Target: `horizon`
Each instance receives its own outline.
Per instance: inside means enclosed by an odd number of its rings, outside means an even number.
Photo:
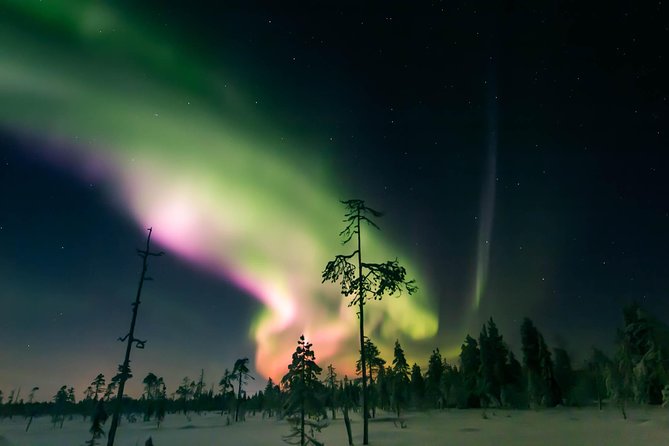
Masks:
[[[141,264],[134,250],[144,246],[147,227],[155,228],[151,248],[166,254],[151,259],[138,316],[136,337],[148,341],[144,350],[132,349],[127,394],[141,394],[141,380],[151,370],[174,389],[185,375],[195,380],[202,368],[216,384],[237,358],[248,357],[259,389],[270,375],[281,379],[301,333],[312,340],[318,364],[352,372],[360,349],[356,313],[337,284],[321,282],[327,262],[356,248],[341,241],[346,200],[356,196],[384,214],[362,230],[363,262],[398,261],[419,290],[370,302],[365,308],[365,332],[388,359],[398,338],[412,362],[426,361],[434,347],[454,360],[467,333],[477,338],[482,324],[492,316],[512,351],[519,352],[521,318],[532,318],[551,348],[565,348],[578,366],[593,346],[611,352],[624,307],[636,301],[662,322],[669,311],[666,253],[669,249],[669,143],[667,31],[658,14],[663,5],[637,5],[629,10],[552,2],[530,7],[514,1],[475,8],[465,2],[408,5],[399,1],[363,5],[257,2],[220,4],[122,0],[114,5],[11,1],[0,6],[0,35],[6,43],[0,58],[0,278],[0,391],[38,386],[37,399],[54,394],[61,385],[74,386],[79,397],[98,372],[110,379],[123,361],[124,345],[116,340],[127,332]]]

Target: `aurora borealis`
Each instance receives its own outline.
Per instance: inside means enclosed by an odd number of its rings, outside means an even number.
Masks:
[[[656,90],[643,97],[641,83],[609,105],[609,92],[620,90],[634,64],[625,60],[612,76],[602,61],[589,62],[576,50],[546,61],[565,41],[561,20],[544,29],[526,24],[523,33],[553,37],[528,44],[519,30],[492,46],[495,36],[519,23],[538,23],[515,10],[472,12],[471,7],[399,6],[360,7],[241,4],[115,3],[16,0],[0,6],[0,87],[1,181],[9,199],[0,206],[0,260],[4,313],[11,321],[0,341],[3,364],[16,357],[15,366],[0,368],[0,387],[30,386],[47,359],[64,356],[53,377],[53,387],[78,368],[76,385],[119,362],[120,345],[114,342],[126,322],[136,274],[132,248],[141,245],[144,227],[154,227],[154,240],[168,258],[151,261],[152,277],[138,325],[148,336],[147,350],[134,359],[139,374],[155,369],[172,383],[205,367],[212,383],[237,357],[250,356],[257,373],[279,379],[302,332],[314,344],[318,359],[352,374],[356,351],[356,315],[334,285],[321,283],[321,270],[332,256],[345,251],[337,235],[342,228],[342,199],[361,198],[387,213],[378,223],[383,231],[365,228],[362,242],[371,261],[398,258],[418,285],[418,294],[372,302],[366,312],[367,331],[385,354],[399,338],[415,362],[438,346],[453,359],[466,332],[477,333],[480,322],[493,315],[514,343],[517,319],[530,314],[553,336],[580,333],[589,344],[607,342],[621,302],[646,298],[653,309],[668,308],[658,299],[665,283],[656,260],[666,247],[667,206],[661,202],[666,159],[662,101]],[[612,131],[636,111],[641,114],[630,131]],[[74,326],[82,343],[79,355],[67,347]],[[552,316],[573,313],[572,327],[566,329]],[[520,42],[530,48],[523,54],[513,52]],[[37,267],[33,257],[44,255],[44,264]],[[630,147],[642,140],[641,155]],[[584,328],[594,313],[600,321]],[[42,207],[29,203],[43,195]]]
[[[336,225],[341,219],[337,193],[329,189],[324,178],[313,179],[298,169],[297,153],[280,159],[275,148],[280,140],[237,130],[225,117],[246,112],[227,103],[225,95],[210,96],[220,87],[202,75],[194,81],[210,94],[205,96],[186,88],[176,89],[162,83],[126,82],[109,75],[109,61],[91,66],[88,62],[64,65],[58,62],[65,59],[85,60],[86,50],[62,52],[56,50],[40,51],[38,42],[25,43],[27,37],[11,31],[3,40],[25,42],[10,49],[1,86],[12,106],[3,107],[2,122],[7,126],[48,143],[46,156],[58,160],[74,173],[96,181],[108,181],[113,201],[133,216],[139,227],[155,226],[154,239],[164,248],[226,279],[266,305],[252,323],[252,335],[257,344],[256,362],[258,370],[266,376],[279,377],[292,350],[292,341],[303,333],[320,346],[320,354],[324,359],[341,360],[342,343],[354,343],[355,316],[335,288],[320,284],[320,270],[339,247]],[[413,298],[379,302],[368,318],[369,328],[379,331],[388,346],[399,333],[416,340],[436,335],[438,321],[427,291]],[[124,28],[125,22],[97,3],[62,12],[68,20],[56,16],[57,24],[72,32],[83,32],[82,43],[97,48],[96,35],[88,36],[91,27],[105,33]],[[364,242],[371,257],[387,257],[400,254],[380,238],[364,234]],[[171,66],[192,67],[191,60],[174,52],[175,63],[148,68],[166,70],[150,75],[172,77]],[[113,66],[135,80],[140,66]],[[150,42],[138,41],[139,48],[150,47]],[[176,77],[189,75],[188,70],[179,70]],[[304,150],[286,145],[286,152]],[[43,8],[32,11],[39,20]],[[144,35],[129,28],[129,36]],[[411,273],[420,280],[420,271],[413,269]],[[349,361],[356,352],[346,351]],[[218,103],[221,111],[206,102]],[[44,64],[54,69],[40,70]]]

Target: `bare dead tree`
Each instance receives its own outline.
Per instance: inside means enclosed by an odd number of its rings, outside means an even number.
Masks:
[[[122,342],[127,342],[126,350],[123,364],[119,366],[119,373],[118,390],[113,413],[112,421],[108,435],[107,446],[113,446],[115,437],[116,430],[118,426],[122,407],[122,400],[126,381],[132,376],[130,372],[130,355],[133,344],[139,349],[144,349],[146,341],[140,340],[134,337],[135,328],[142,289],[145,281],[154,280],[146,275],[148,264],[148,259],[152,256],[158,257],[165,254],[162,252],[150,252],[150,241],[152,232],[152,228],[148,228],[148,234],[146,244],[146,248],[143,250],[137,249],[137,253],[142,259],[142,269],[135,300],[132,306],[132,316],[129,333],[118,339]]]

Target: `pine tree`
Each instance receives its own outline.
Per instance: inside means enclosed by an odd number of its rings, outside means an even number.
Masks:
[[[312,349],[312,344],[306,341],[303,335],[299,339],[297,349],[292,356],[292,362],[288,367],[288,371],[281,381],[287,390],[288,396],[285,407],[286,413],[292,417],[293,424],[292,433],[283,438],[287,443],[292,444],[321,446],[322,444],[315,439],[315,432],[319,432],[326,425],[319,420],[326,416],[325,407],[320,397],[323,392],[323,385],[318,378],[322,371],[315,361],[315,355]]]
[[[100,395],[104,392],[106,383],[105,378],[103,374],[98,374],[92,382],[91,383],[92,388],[93,386],[94,392],[94,401],[98,400]]]
[[[167,398],[167,394],[166,387],[163,381],[162,376],[159,380],[159,389],[157,397],[156,418],[155,416],[157,428],[159,428],[165,417],[166,412]]]
[[[219,382],[219,389],[221,393],[222,404],[221,405],[221,416],[225,412],[229,412],[232,406],[232,402],[235,398],[234,393],[234,387],[232,383],[235,375],[226,368],[223,376]]]
[[[410,295],[417,290],[414,281],[406,279],[406,269],[399,264],[398,259],[387,261],[383,263],[368,263],[362,261],[361,224],[365,222],[378,229],[372,218],[382,217],[382,213],[366,206],[362,200],[353,199],[341,202],[347,207],[344,222],[348,224],[340,234],[344,244],[348,243],[355,235],[358,248],[348,255],[338,255],[327,264],[322,274],[323,282],[328,281],[341,283],[341,293],[345,296],[353,296],[348,306],[358,306],[359,328],[359,337],[361,357],[363,415],[363,444],[368,445],[368,422],[369,418],[367,384],[367,369],[365,352],[364,317],[364,306],[368,298],[379,300],[388,295],[400,294],[405,289]]]
[[[146,377],[142,381],[144,385],[144,396],[146,405],[145,410],[144,421],[149,421],[155,412],[155,408],[154,401],[156,398],[160,388],[160,382],[158,377],[153,373],[149,372]],[[160,380],[162,381],[162,377]]]
[[[181,402],[182,409],[185,417],[190,421],[190,418],[188,414],[189,408],[188,403],[191,399],[194,393],[195,386],[195,382],[190,380],[187,376],[182,379],[182,383],[177,389],[175,393],[178,395]]]
[[[235,408],[235,422],[239,422],[239,417],[241,405],[243,400],[243,385],[247,384],[247,379],[251,379],[255,380],[255,378],[251,375],[247,365],[250,359],[247,358],[241,358],[236,361],[233,368],[232,374],[236,377],[238,388],[236,403]]]

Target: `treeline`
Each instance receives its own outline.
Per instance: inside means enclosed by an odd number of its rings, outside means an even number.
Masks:
[[[466,335],[456,364],[447,362],[436,348],[429,357],[424,371],[417,363],[409,365],[400,342],[396,340],[391,361],[384,359],[371,339],[367,338],[364,345],[369,385],[367,389],[370,414],[374,418],[378,409],[391,411],[399,417],[408,409],[478,408],[506,407],[519,409],[540,407],[602,405],[608,402],[618,404],[624,417],[626,405],[631,401],[641,404],[662,404],[669,401],[669,328],[634,304],[623,311],[624,326],[618,330],[615,351],[610,356],[595,348],[581,367],[574,367],[567,351],[561,348],[549,349],[540,331],[529,318],[520,325],[521,354],[518,358],[505,341],[492,318],[484,324],[477,338]],[[310,378],[306,385],[297,385],[301,378],[293,371],[300,368],[295,355],[286,376],[279,384],[269,378],[263,390],[247,396],[246,387],[249,379],[255,379],[249,372],[247,358],[237,360],[231,370],[227,370],[215,386],[204,383],[204,372],[195,380],[185,377],[173,393],[169,393],[162,377],[150,372],[143,380],[144,390],[140,398],[124,397],[123,411],[126,422],[155,422],[158,427],[167,413],[181,413],[189,419],[194,414],[215,411],[226,417],[226,423],[243,421],[249,412],[267,417],[290,417],[304,401],[306,415],[313,414],[317,419],[336,418],[340,412],[348,419],[348,412],[360,410],[361,392],[359,379],[339,376],[332,365],[328,366],[323,377],[314,357],[308,359]],[[108,381],[102,373],[94,378],[77,401],[73,387],[62,386],[48,402],[35,402],[35,395],[39,388],[34,386],[24,402],[19,390],[5,395],[0,390],[0,418],[25,417],[27,431],[34,417],[49,415],[56,428],[75,416],[90,417],[113,403],[118,376]],[[361,372],[359,359],[356,371]]]

